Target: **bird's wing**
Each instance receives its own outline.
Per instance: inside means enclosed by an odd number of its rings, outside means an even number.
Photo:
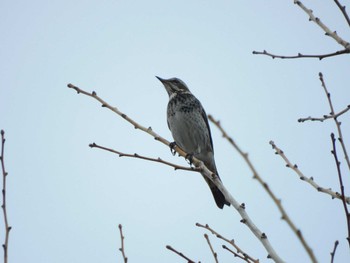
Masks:
[[[207,115],[203,107],[201,107],[201,115],[207,127],[209,135],[211,148],[212,152],[214,152],[213,143],[211,133],[210,127],[208,121]]]

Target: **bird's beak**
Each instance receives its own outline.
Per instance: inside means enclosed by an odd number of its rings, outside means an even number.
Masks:
[[[164,83],[164,79],[160,78],[161,77],[156,76],[157,79],[163,83]]]
[[[169,96],[173,93],[171,86],[171,84],[170,86],[166,79],[163,79],[157,76],[155,77],[160,81],[161,81],[167,92]]]

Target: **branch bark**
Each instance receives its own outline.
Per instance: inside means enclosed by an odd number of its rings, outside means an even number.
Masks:
[[[188,263],[194,263],[196,262],[190,259],[182,253],[173,248],[169,245],[167,245],[166,248],[171,251],[175,253],[181,257],[187,260]]]
[[[338,0],[334,0],[334,1],[338,7],[341,11],[345,19],[349,26],[350,26],[350,19],[346,11],[346,7],[341,5],[339,1]]]
[[[296,55],[279,55],[271,53],[265,50],[261,51],[253,51],[252,54],[257,55],[265,55],[270,57],[273,59],[277,58],[284,59],[289,59],[308,58],[317,58],[320,60],[324,59],[325,58],[332,57],[344,54],[348,54],[350,53],[350,49],[345,49],[334,52],[325,54],[303,54],[299,53]]]
[[[337,118],[345,113],[350,110],[350,106],[349,104],[346,108],[339,112],[335,114],[325,115],[322,116],[324,117],[311,117],[311,116],[304,118],[300,118],[299,117],[298,122],[313,121],[318,121],[322,122],[326,120],[331,119]]]
[[[333,104],[331,99],[331,95],[329,91],[328,90],[323,77],[323,75],[320,71],[319,76],[319,78],[321,82],[321,84],[327,97],[327,98],[331,112],[330,111],[330,115],[332,115],[336,125],[338,133],[338,139],[341,145],[343,151],[344,157],[346,161],[349,170],[350,172],[350,162],[349,158],[345,144],[344,139],[341,128],[341,122],[336,118],[339,116],[336,116]]]
[[[238,152],[243,158],[251,170],[253,174],[253,178],[257,180],[263,187],[276,205],[280,212],[282,216],[281,218],[289,225],[292,230],[296,235],[301,243],[308,254],[312,262],[317,262],[316,258],[311,248],[307,243],[302,234],[302,233],[296,226],[288,215],[281,202],[281,199],[278,199],[269,186],[262,178],[256,170],[249,158],[247,153],[244,153],[231,137],[228,135],[221,125],[219,121],[216,121],[210,114],[208,117],[210,121],[214,123],[218,129],[222,132],[222,136],[227,139],[230,143]]]
[[[119,251],[121,251],[123,257],[124,263],[127,263],[128,262],[128,258],[126,257],[124,245],[124,240],[125,238],[122,231],[122,226],[120,223],[118,227],[119,228],[121,241],[121,248],[119,248]]]
[[[234,240],[230,240],[224,237],[220,234],[211,228],[208,224],[204,225],[200,224],[201,223],[196,223],[196,226],[199,227],[206,229],[209,231],[218,238],[223,240],[225,241],[231,245],[236,249],[237,253],[235,252],[233,252],[234,255],[239,257],[243,259],[248,262],[256,263],[260,263],[258,259],[255,259],[250,256],[245,252],[236,244],[235,244]],[[231,249],[230,251],[232,252]]]
[[[339,241],[337,239],[334,244],[333,251],[329,254],[331,254],[331,263],[334,263],[334,260],[337,247],[339,245]]]
[[[310,184],[312,186],[318,191],[329,195],[334,199],[335,198],[341,200],[342,200],[341,194],[337,192],[332,191],[331,188],[326,188],[322,187],[315,182],[313,177],[306,177],[299,169],[297,164],[292,164],[283,151],[272,141],[269,142],[272,147],[276,152],[275,153],[279,155],[285,161],[286,165],[286,167],[291,169],[298,175],[301,180],[306,182]],[[350,197],[345,197],[346,202],[350,205]]]
[[[217,254],[214,250],[211,243],[208,235],[206,234],[204,234],[204,236],[209,246],[214,258],[216,263],[219,263],[218,259]]]
[[[289,56],[283,55],[278,55],[270,53],[265,50],[261,51],[253,51],[252,53],[256,55],[264,55],[268,56],[272,58],[288,59],[309,58],[317,58],[320,60],[327,58],[350,53],[350,43],[346,41],[338,35],[336,31],[332,31],[322,22],[320,18],[316,17],[311,9],[307,8],[302,2],[298,0],[294,0],[294,4],[298,5],[309,17],[309,21],[313,21],[315,23],[324,31],[326,36],[333,38],[337,43],[344,47],[343,49],[331,53],[321,54],[303,54],[299,53],[296,55]],[[350,20],[345,10],[345,6],[341,6],[339,2],[335,0],[335,2],[342,12],[345,18],[350,26]]]
[[[4,263],[8,263],[8,252],[9,234],[12,227],[10,226],[9,226],[7,213],[6,198],[6,181],[8,173],[7,174],[5,167],[4,154],[5,140],[6,142],[4,135],[5,134],[4,130],[1,130],[1,154],[0,158],[1,162],[3,182],[2,189],[2,204],[1,206],[3,211],[5,230],[5,240],[2,246],[3,246],[4,254]]]
[[[331,152],[334,157],[334,158],[336,165],[338,175],[339,183],[341,191],[341,196],[343,204],[346,220],[348,232],[347,240],[350,248],[350,213],[349,213],[345,198],[345,193],[340,166],[340,163],[338,159],[336,148],[336,142],[334,134],[332,132],[331,136],[332,144],[332,150]]]
[[[331,31],[318,17],[314,16],[313,12],[312,10],[307,8],[302,2],[298,0],[294,0],[294,4],[298,5],[304,12],[308,14],[309,18],[309,20],[315,22],[325,33],[325,35],[330,37],[334,39],[337,43],[341,45],[347,50],[349,50],[350,48],[350,44],[339,36],[336,32],[337,31]]]
[[[96,148],[104,150],[116,154],[120,157],[126,157],[139,159],[146,160],[148,161],[161,163],[174,168],[174,170],[182,170],[189,171],[200,172],[200,170],[198,168],[194,167],[188,167],[182,166],[166,161],[165,161],[158,157],[159,158],[153,158],[145,156],[140,155],[136,153],[133,154],[125,153],[106,147],[99,145],[95,143],[88,144],[90,148]]]

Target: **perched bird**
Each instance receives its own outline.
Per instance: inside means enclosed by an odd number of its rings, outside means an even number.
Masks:
[[[207,116],[200,102],[190,91],[185,83],[178,78],[164,79],[157,76],[164,86],[169,96],[169,100],[167,108],[167,120],[168,126],[177,145],[189,154],[192,155],[203,162],[207,168],[217,175],[218,175],[215,163],[212,138]],[[222,209],[224,204],[229,205],[221,191],[208,179],[203,175],[210,188],[218,207]]]

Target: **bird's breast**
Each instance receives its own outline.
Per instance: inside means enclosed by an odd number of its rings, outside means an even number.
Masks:
[[[168,124],[174,139],[177,144],[184,150],[189,153],[196,154],[200,153],[210,145],[210,137],[208,129],[204,119],[201,113],[200,108],[196,107],[195,103],[178,100],[179,101],[169,101],[167,113],[167,118]]]

